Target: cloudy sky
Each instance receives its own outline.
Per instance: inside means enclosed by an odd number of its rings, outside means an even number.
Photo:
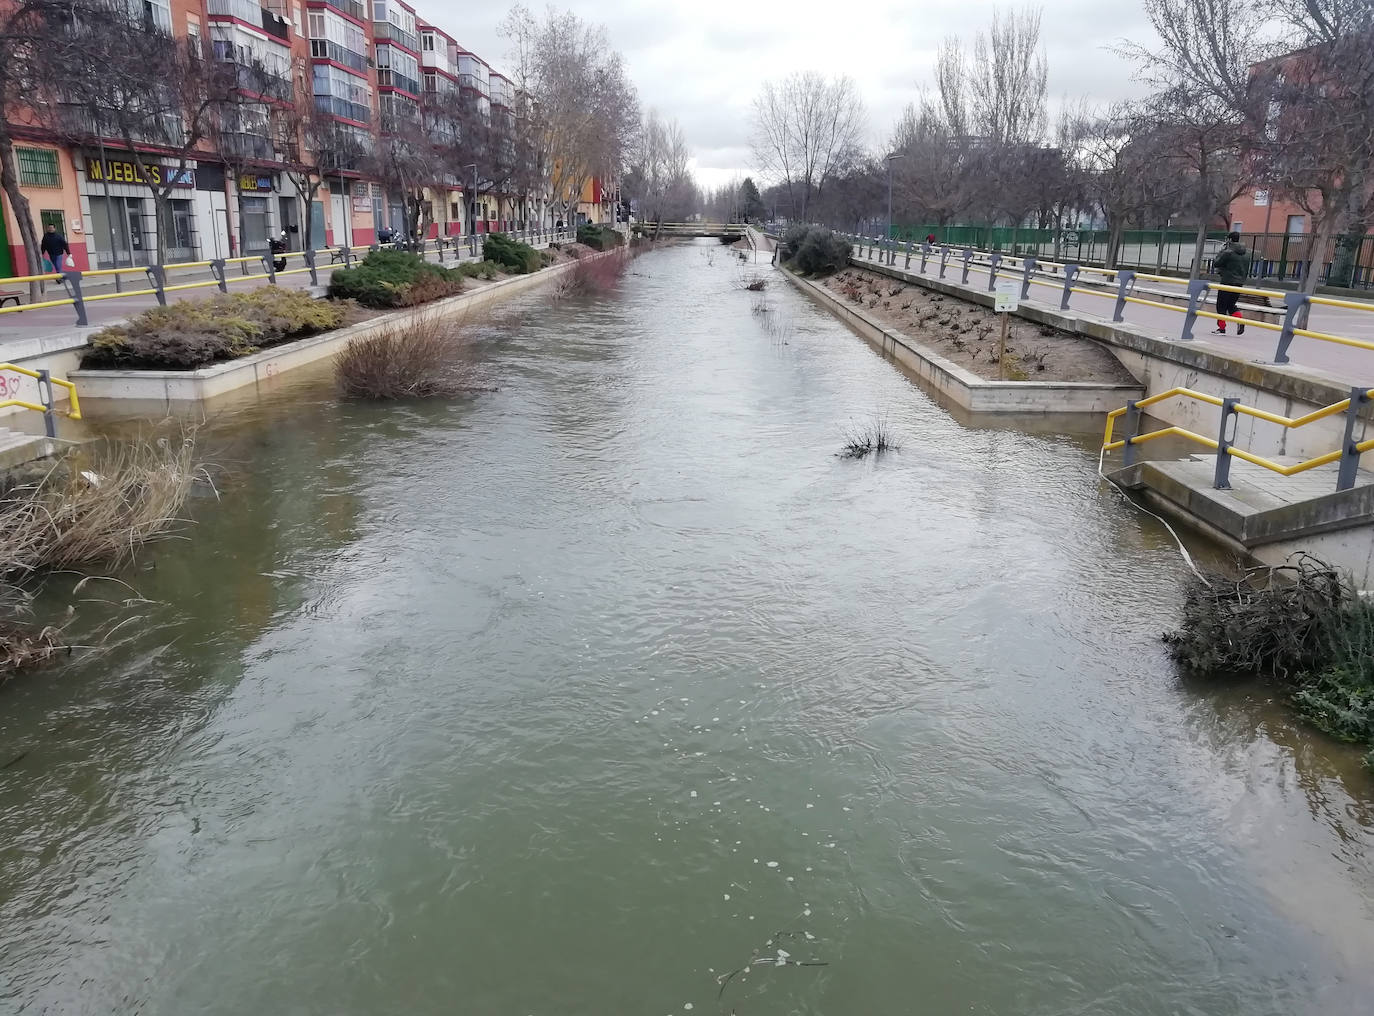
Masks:
[[[800,69],[847,74],[855,79],[867,105],[871,144],[880,147],[903,106],[931,79],[936,49],[945,36],[956,33],[968,41],[989,23],[994,5],[986,0],[858,0],[849,4],[808,0],[702,0],[668,3],[657,0],[564,0],[558,5],[606,26],[611,44],[624,55],[643,104],[681,121],[695,155],[694,169],[701,184],[711,187],[753,167],[748,145],[750,105],[762,82]],[[1128,65],[1109,50],[1120,39],[1149,42],[1155,38],[1137,0],[1044,0],[1042,38],[1049,59],[1051,101],[1086,96],[1102,103],[1142,93]],[[464,46],[498,67],[506,66],[509,44],[497,31],[513,0],[416,0],[419,15],[447,30]]]

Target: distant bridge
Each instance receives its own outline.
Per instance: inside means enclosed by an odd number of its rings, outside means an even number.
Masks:
[[[747,226],[741,223],[681,222],[672,223],[664,222],[638,222],[635,227],[643,232],[645,236],[660,238],[675,237],[715,237],[741,239],[745,237]]]

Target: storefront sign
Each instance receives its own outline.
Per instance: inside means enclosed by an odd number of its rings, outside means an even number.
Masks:
[[[356,213],[365,213],[370,212],[372,208],[370,195],[365,184],[360,190],[355,187],[351,196],[352,200],[352,210]]]
[[[274,180],[272,174],[240,174],[237,178],[237,187],[240,192],[257,192],[261,191],[270,192],[274,190]]]
[[[189,169],[178,169],[155,164],[145,166],[142,170],[133,162],[115,159],[100,160],[96,159],[86,159],[86,178],[92,182],[108,181],[112,183],[160,186],[166,183],[176,187],[194,187],[194,171]]]

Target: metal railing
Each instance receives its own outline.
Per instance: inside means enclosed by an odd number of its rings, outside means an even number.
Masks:
[[[279,278],[309,273],[311,286],[319,286],[319,271],[330,271],[335,266],[350,268],[361,252],[389,249],[411,251],[424,257],[432,243],[441,266],[447,250],[455,264],[463,259],[462,249],[466,247],[471,258],[482,259],[486,233],[469,233],[465,236],[443,236],[411,242],[404,239],[350,246],[338,245],[321,249],[212,259],[164,265],[125,267],[83,271],[74,269],[61,272],[0,278],[0,289],[9,284],[44,282],[62,283],[69,297],[1,307],[0,315],[64,306],[74,307],[77,326],[88,326],[87,305],[94,302],[141,296],[155,296],[159,305],[167,305],[167,294],[215,286],[226,294],[230,283],[265,280],[269,285],[277,285]],[[572,241],[572,230],[530,227],[503,234],[537,248]],[[91,279],[120,277],[141,272],[149,282],[145,288],[93,294],[84,292],[84,283]],[[208,268],[212,278],[168,284],[168,272]],[[300,260],[300,267],[277,269],[275,262]],[[329,264],[319,264],[319,257],[328,253]],[[230,265],[240,266],[238,275],[227,271]]]
[[[1307,232],[1248,230],[1236,226],[1251,254],[1250,277],[1257,280],[1301,282],[1308,270],[1317,270],[1322,284],[1352,288],[1374,289],[1374,235],[1335,236],[1319,249],[1317,236]],[[1112,237],[1108,230],[923,224],[892,226],[892,240],[920,242],[933,233],[939,242],[957,248],[964,246],[1103,266]],[[1117,251],[1116,265],[1157,272],[1189,273],[1196,256],[1196,230],[1189,229],[1123,230]],[[1230,230],[1207,231],[1202,255],[1203,269],[1210,272],[1212,258],[1226,239]]]
[[[1029,299],[1031,285],[1059,290],[1059,310],[1071,310],[1071,298],[1077,294],[1116,299],[1111,321],[1122,324],[1128,306],[1140,305],[1182,314],[1180,341],[1194,341],[1193,329],[1198,318],[1232,322],[1279,334],[1273,363],[1291,363],[1288,352],[1295,336],[1374,351],[1374,341],[1316,331],[1302,326],[1311,306],[1332,307],[1374,314],[1374,303],[1194,280],[1137,272],[1131,269],[1105,269],[1068,263],[1043,262],[1033,257],[1019,257],[965,247],[956,253],[961,285],[968,285],[971,272],[987,270],[987,291],[993,291],[999,278],[1021,281],[1021,300]],[[849,235],[856,259],[894,266],[901,255],[905,269],[910,269],[913,257],[918,258],[918,272],[925,275],[928,264],[938,255],[938,278],[945,279],[955,249],[946,245],[918,244]],[[1252,316],[1241,320],[1205,309],[1207,295],[1212,292],[1229,292],[1263,301],[1282,300],[1282,305],[1241,305],[1252,313],[1282,314],[1281,324]]]
[[[1336,490],[1346,490],[1354,487],[1362,453],[1374,448],[1374,438],[1356,442],[1354,437],[1361,409],[1374,395],[1374,389],[1354,387],[1347,398],[1300,417],[1290,418],[1245,405],[1232,398],[1224,398],[1180,387],[1132,402],[1108,414],[1102,445],[1103,453],[1123,449],[1123,466],[1134,464],[1136,449],[1142,444],[1169,436],[1176,436],[1217,452],[1213,486],[1217,489],[1230,489],[1230,467],[1232,458],[1238,458],[1284,476],[1292,476],[1323,465],[1339,462]],[[1341,413],[1346,415],[1344,438],[1339,449],[1290,465],[1284,465],[1234,446],[1237,417],[1243,415],[1289,429],[1295,429]],[[1177,425],[1140,434],[1143,409],[1173,398],[1184,398],[1221,408],[1221,416],[1216,439],[1210,438]],[[1123,439],[1114,440],[1115,422],[1124,415],[1128,433]]]
[[[71,382],[53,377],[48,369],[33,370],[10,363],[1,363],[0,372],[11,372],[32,378],[38,382],[39,397],[43,400],[41,404],[25,400],[12,398],[0,401],[0,408],[18,407],[40,413],[44,416],[46,437],[53,438],[57,437],[55,400],[53,390],[54,384],[68,391],[69,404],[65,414],[72,419],[81,419],[79,398],[75,385]]]

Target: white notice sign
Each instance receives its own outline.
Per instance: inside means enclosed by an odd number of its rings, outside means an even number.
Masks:
[[[1021,284],[1014,280],[1003,280],[996,283],[995,294],[995,312],[1002,313],[1015,311],[1019,305],[1019,292]]]

